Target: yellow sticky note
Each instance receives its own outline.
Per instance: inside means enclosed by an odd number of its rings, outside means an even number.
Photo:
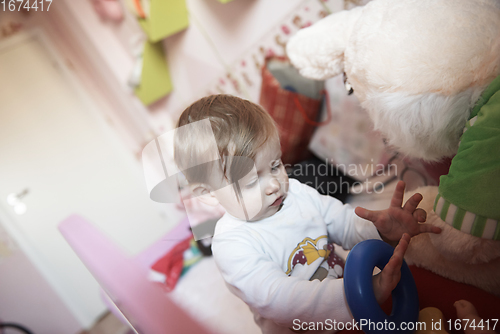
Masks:
[[[135,89],[135,93],[146,106],[154,102],[171,92],[172,86],[167,61],[163,51],[162,43],[160,42],[156,43],[146,42],[144,47],[141,80],[139,86]]]
[[[156,42],[182,30],[188,27],[189,24],[188,13],[185,0],[151,0],[150,7],[150,13],[149,18],[143,19],[139,19],[139,23],[146,33],[150,41]]]

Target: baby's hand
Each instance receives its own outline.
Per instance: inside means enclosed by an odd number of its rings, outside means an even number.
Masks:
[[[405,184],[403,181],[399,181],[394,192],[389,209],[377,211],[368,210],[361,207],[356,207],[355,212],[359,217],[372,221],[383,238],[388,239],[385,241],[398,241],[401,237],[403,233],[408,233],[411,237],[421,233],[429,232],[432,233],[440,233],[441,229],[435,226],[427,224],[419,224],[426,221],[426,212],[422,209],[417,207],[422,199],[422,195],[418,193],[414,194],[402,207]]]
[[[373,288],[376,299],[380,306],[384,302],[385,302],[399,282],[401,277],[401,268],[404,255],[408,247],[410,240],[410,236],[405,233],[401,238],[392,256],[389,261],[381,272],[373,277]]]

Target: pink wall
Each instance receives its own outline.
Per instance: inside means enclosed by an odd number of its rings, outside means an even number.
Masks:
[[[80,331],[81,327],[63,303],[55,292],[49,285],[23,252],[18,250],[13,252],[10,256],[3,258],[0,264],[0,321],[9,322],[15,322],[25,326],[37,334],[72,334]]]

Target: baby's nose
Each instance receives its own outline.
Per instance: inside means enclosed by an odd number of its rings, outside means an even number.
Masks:
[[[266,190],[266,194],[269,195],[270,195],[280,190],[281,186],[279,182],[276,178],[272,178],[270,181]]]

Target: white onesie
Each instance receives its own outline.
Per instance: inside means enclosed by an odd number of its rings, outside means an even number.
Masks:
[[[293,179],[289,180],[289,191],[282,208],[272,216],[256,222],[244,222],[226,213],[217,223],[212,245],[212,249],[215,261],[230,290],[249,305],[255,316],[255,320],[265,334],[291,333],[290,329],[299,322],[324,322],[327,318],[340,322],[351,322],[352,318],[345,300],[342,279],[337,279],[343,277],[343,262],[333,251],[333,243],[340,245],[345,249],[350,249],[358,242],[368,239],[381,239],[373,223],[356,216],[353,208],[332,197],[319,194],[316,190]],[[321,279],[327,276],[324,280],[309,280],[319,274]]]

